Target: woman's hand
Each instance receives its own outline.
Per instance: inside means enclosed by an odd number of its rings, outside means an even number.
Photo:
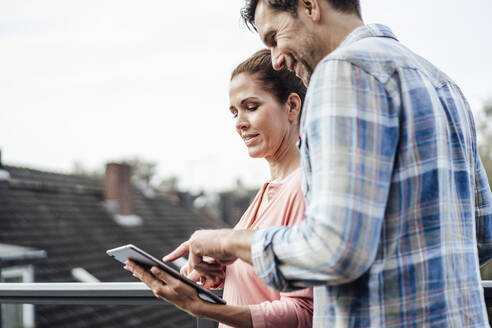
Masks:
[[[180,270],[180,274],[195,282],[199,282],[203,287],[207,289],[211,289],[222,288],[225,280],[225,266],[222,272],[222,276],[218,275],[215,278],[207,275],[203,276],[199,274],[196,270],[192,270],[188,261]],[[216,262],[211,258],[208,259],[203,259],[210,263]]]
[[[151,268],[151,273],[133,261],[127,260],[124,269],[129,271],[138,279],[145,283],[152,291],[155,297],[162,299],[173,304],[184,311],[194,316],[199,316],[201,312],[200,312],[205,302],[199,298],[196,290],[192,287],[173,277],[164,271],[155,266]]]
[[[193,316],[221,322],[231,326],[242,328],[253,328],[251,312],[248,306],[225,305],[218,305],[206,302],[199,298],[195,289],[156,267],[152,267],[150,272],[146,270],[135,262],[128,260],[124,268],[133,273],[134,276],[146,284],[157,298],[164,300],[172,304]]]

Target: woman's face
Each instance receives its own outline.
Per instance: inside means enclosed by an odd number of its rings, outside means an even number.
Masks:
[[[248,150],[250,156],[256,158],[275,158],[275,154],[279,152],[286,142],[291,142],[291,134],[296,127],[292,122],[288,104],[281,104],[271,92],[265,89],[264,85],[252,75],[248,73],[241,73],[233,78],[230,83],[229,95],[230,99],[230,110],[234,117],[236,130],[244,142]]]

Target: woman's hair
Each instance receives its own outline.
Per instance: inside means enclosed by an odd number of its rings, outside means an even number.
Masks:
[[[247,73],[255,76],[256,79],[262,83],[264,87],[274,95],[281,104],[285,103],[291,93],[296,93],[300,98],[303,104],[306,92],[306,88],[301,79],[297,77],[295,73],[288,70],[285,66],[280,70],[274,70],[272,66],[271,54],[269,50],[264,49],[258,51],[240,64],[234,69],[231,75],[231,80],[238,75],[242,73]]]

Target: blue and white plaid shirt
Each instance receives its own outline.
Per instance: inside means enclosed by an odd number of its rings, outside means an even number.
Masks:
[[[365,25],[354,30],[337,49],[319,63],[311,79],[301,123],[301,161],[307,205],[306,220],[292,227],[278,227],[257,231],[252,247],[253,261],[257,272],[266,284],[283,291],[315,285],[314,327],[489,327],[478,266],[492,259],[492,194],[477,151],[474,122],[469,106],[457,85],[435,67],[400,44],[388,27],[377,25]]]

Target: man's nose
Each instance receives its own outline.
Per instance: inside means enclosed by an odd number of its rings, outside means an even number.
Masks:
[[[280,53],[277,48],[272,48],[271,51],[272,63],[273,69],[277,70],[281,70],[283,67],[285,63],[285,56]]]

